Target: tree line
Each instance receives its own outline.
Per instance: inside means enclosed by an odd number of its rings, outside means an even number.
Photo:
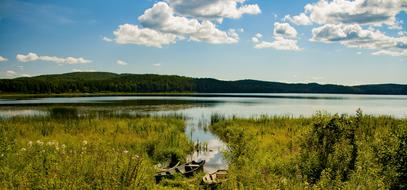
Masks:
[[[71,73],[52,75],[43,75],[35,77],[24,77],[13,79],[0,79],[0,93],[7,93],[46,94],[75,93],[140,93],[179,92],[218,93],[328,93],[351,94],[407,94],[407,85],[391,84],[368,85],[354,86],[332,85],[323,85],[315,83],[303,84],[299,84],[271,82],[252,80],[225,81],[208,78],[195,78],[172,75],[134,74],[120,74],[101,72],[77,72]]]

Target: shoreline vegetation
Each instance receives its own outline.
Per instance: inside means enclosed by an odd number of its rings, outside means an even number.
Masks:
[[[185,184],[184,179],[172,181],[165,180],[160,184],[155,184],[154,175],[157,170],[156,164],[164,166],[176,161],[184,162],[188,154],[194,151],[194,145],[186,136],[184,130],[185,126],[184,119],[180,116],[106,116],[102,117],[86,116],[79,116],[76,112],[68,110],[61,110],[53,113],[48,117],[43,116],[27,117],[15,117],[7,119],[0,119],[0,189],[128,189],[158,189],[165,188],[167,182],[172,186],[190,187],[189,183]]]
[[[37,98],[68,97],[105,97],[110,96],[115,97],[125,96],[132,97],[130,96],[138,97],[136,96],[143,97],[213,97],[248,98],[289,98],[302,99],[300,98],[309,99],[338,99],[338,97],[312,97],[306,95],[373,95],[394,95],[392,94],[344,94],[322,93],[208,93],[186,92],[168,92],[146,93],[122,93],[118,92],[112,93],[75,93],[43,94],[9,93],[0,93],[0,98],[8,99],[17,98]],[[403,94],[395,94],[398,95],[405,95]]]
[[[252,119],[232,118],[227,119],[221,116],[213,116],[210,129],[228,144],[230,151],[225,153],[229,164],[228,181],[220,186],[224,189],[359,189],[407,189],[407,184],[405,180],[407,176],[407,119],[396,119],[389,116],[378,116],[364,115],[360,109],[354,116],[322,113],[318,113],[311,117],[299,118],[275,116],[266,116]]]
[[[365,115],[359,109],[355,115],[333,115],[320,112],[310,117],[270,116],[263,116],[255,118],[227,118],[221,115],[213,115],[208,129],[220,137],[228,145],[228,151],[223,152],[229,164],[227,180],[221,184],[214,184],[208,188],[217,189],[352,189],[402,189],[407,187],[405,180],[407,176],[407,119],[397,119],[390,116],[379,116]],[[47,189],[51,188],[62,189],[95,189],[99,188],[118,189],[128,188],[133,189],[193,189],[204,188],[201,183],[203,173],[191,178],[176,175],[174,180],[166,179],[156,185],[154,178],[157,164],[164,165],[177,161],[185,162],[186,156],[194,150],[194,145],[185,135],[185,119],[182,115],[162,116],[136,115],[82,115],[69,109],[56,109],[47,116],[17,117],[0,119],[0,189]]]
[[[119,74],[104,72],[75,72],[71,73],[48,75],[44,75],[33,77],[24,77],[12,79],[0,79],[0,95],[5,96],[16,94],[50,95],[54,96],[60,94],[67,96],[97,94],[108,94],[112,95],[149,93],[153,95],[157,93],[169,95],[173,94],[208,93],[308,93],[331,94],[365,94],[388,95],[407,95],[407,85],[399,84],[379,84],[350,86],[329,84],[306,83],[291,83],[273,82],[245,79],[247,80],[226,81],[209,78],[196,78],[172,75],[138,74]]]

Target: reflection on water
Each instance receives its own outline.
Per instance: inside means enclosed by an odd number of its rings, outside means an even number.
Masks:
[[[9,118],[19,116],[47,116],[49,113],[47,111],[35,109],[15,109],[15,110],[11,108],[7,109],[2,108],[2,110],[0,107],[0,118]]]
[[[151,97],[144,96],[95,97],[80,97],[17,99],[0,99],[0,118],[7,118],[17,116],[42,116],[49,115],[53,117],[74,117],[84,114],[106,114],[121,115],[125,114],[132,115],[142,114],[165,115],[181,115],[185,116],[187,125],[185,133],[190,139],[196,143],[200,143],[207,144],[209,150],[202,152],[195,152],[187,157],[190,160],[204,159],[208,162],[205,166],[205,171],[210,172],[220,169],[225,169],[227,165],[222,153],[227,147],[217,136],[207,129],[212,114],[220,114],[226,116],[253,117],[264,115],[310,116],[317,111],[326,111],[330,113],[339,113],[354,114],[356,109],[361,108],[366,114],[381,115],[389,115],[400,118],[407,118],[407,96],[353,95],[338,95],[334,94],[330,95],[320,94],[198,94],[195,96],[175,96],[167,97],[159,96]]]

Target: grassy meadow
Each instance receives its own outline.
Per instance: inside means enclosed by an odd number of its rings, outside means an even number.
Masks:
[[[219,188],[224,189],[403,189],[407,188],[407,140],[407,120],[394,118],[386,116],[370,116],[358,111],[356,116],[340,115],[331,115],[319,113],[310,118],[297,118],[277,116],[266,116],[254,119],[243,119],[237,118],[225,119],[220,116],[213,115],[211,129],[223,139],[228,145],[230,150],[226,153],[226,157],[229,162],[229,180]]]
[[[152,117],[148,116],[126,117],[71,117],[67,114],[51,117],[18,117],[0,120],[0,189],[161,189],[187,186],[191,184],[184,184],[183,179],[169,182],[164,180],[161,184],[155,184],[154,175],[156,171],[155,165],[159,163],[166,163],[177,160],[185,161],[186,156],[193,150],[193,145],[184,134],[185,123],[182,117]]]

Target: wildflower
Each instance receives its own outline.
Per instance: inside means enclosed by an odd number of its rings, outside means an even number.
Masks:
[[[31,141],[29,141],[28,144],[30,147],[32,146],[33,142]]]
[[[136,155],[131,158],[134,160],[135,160],[139,158],[139,157],[140,156]]]
[[[21,151],[26,151],[26,149],[25,148],[21,148]]]
[[[44,144],[42,141],[38,140],[37,139],[36,143],[41,146]]]
[[[85,139],[83,142],[84,145],[87,145],[88,143]]]
[[[125,154],[127,154],[129,152],[126,150],[122,152]]]
[[[61,147],[64,149],[65,149],[66,145],[65,147],[65,143],[64,145],[63,143]]]

